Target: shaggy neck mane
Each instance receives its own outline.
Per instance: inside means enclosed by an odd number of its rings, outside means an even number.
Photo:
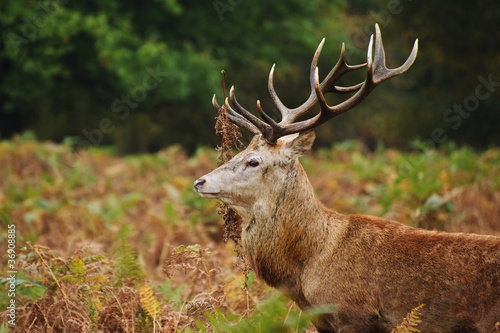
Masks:
[[[327,221],[327,218],[320,218],[322,214],[331,214],[317,198],[305,172],[300,163],[296,160],[288,172],[283,187],[274,203],[255,203],[252,221],[246,221],[242,235],[242,239],[246,254],[255,273],[273,287],[283,287],[291,291],[298,289],[301,283],[297,279],[305,263],[312,258],[314,254],[318,254],[326,233],[326,224],[306,222],[313,216],[319,221]]]

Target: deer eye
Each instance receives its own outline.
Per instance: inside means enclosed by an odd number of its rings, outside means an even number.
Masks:
[[[246,165],[250,167],[257,167],[259,164],[259,162],[255,160],[251,160],[247,162]]]

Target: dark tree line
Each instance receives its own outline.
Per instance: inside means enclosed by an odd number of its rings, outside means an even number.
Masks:
[[[382,85],[361,106],[324,127],[318,133],[318,144],[325,145],[348,138],[361,138],[368,144],[383,142],[388,145],[407,148],[411,140],[418,137],[433,145],[451,140],[479,147],[500,143],[500,116],[497,107],[500,97],[500,34],[497,26],[500,21],[500,12],[493,3],[482,0],[473,4],[462,1],[358,0],[349,2],[320,0],[259,3],[237,0],[194,1],[156,0],[145,3],[127,1],[81,2],[66,0],[27,1],[7,0],[0,3],[0,78],[0,134],[3,140],[30,129],[41,140],[70,141],[80,146],[115,145],[120,152],[152,151],[171,144],[180,144],[190,151],[201,145],[214,145],[217,141],[213,128],[215,113],[210,103],[214,93],[222,100],[222,68],[227,72],[227,86],[235,85],[241,103],[254,111],[257,98],[273,114],[267,91],[267,76],[272,64],[276,63],[275,84],[282,100],[291,107],[300,104],[309,94],[308,72],[312,55],[322,37],[326,37],[326,43],[319,62],[320,74],[325,75],[337,60],[342,42],[346,42],[349,63],[365,62],[367,42],[376,22],[381,26],[389,66],[398,66],[409,54],[414,38],[420,39],[419,55],[413,68],[403,76]],[[348,84],[363,80],[363,72],[345,79]],[[331,97],[331,103],[338,101],[339,97]]]

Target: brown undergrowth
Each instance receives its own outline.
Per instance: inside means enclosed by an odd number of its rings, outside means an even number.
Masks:
[[[263,327],[262,332],[278,327],[288,332],[309,331],[308,314],[301,313],[296,306],[279,296],[270,297],[271,290],[255,278],[242,259],[236,256],[234,242],[224,244],[223,219],[216,214],[217,202],[200,198],[192,189],[193,181],[217,165],[217,153],[203,148],[190,157],[177,147],[169,147],[155,154],[137,156],[117,157],[103,149],[74,152],[69,145],[59,145],[17,137],[10,141],[0,142],[0,218],[3,226],[16,225],[16,332],[176,332],[180,331],[213,332],[244,332],[251,327]],[[500,234],[500,227],[494,222],[500,220],[500,150],[495,148],[480,152],[445,145],[441,150],[406,153],[382,148],[370,152],[357,142],[346,142],[329,149],[319,150],[302,160],[320,199],[330,208],[346,213],[363,213],[387,217],[408,224],[434,229]],[[7,272],[7,226],[0,232],[1,272]],[[4,309],[10,300],[5,291],[0,296],[0,308]],[[0,332],[9,331],[6,322],[8,312],[3,311]],[[2,278],[2,285],[7,288],[8,283]]]

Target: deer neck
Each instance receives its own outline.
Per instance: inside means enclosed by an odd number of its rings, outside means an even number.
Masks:
[[[273,199],[269,201],[269,196],[261,201],[256,200],[251,215],[244,221],[242,233],[242,243],[253,270],[271,286],[284,286],[291,290],[297,287],[304,264],[313,257],[315,253],[319,253],[322,245],[325,232],[327,210],[317,198],[305,172],[298,160],[289,169],[282,187],[272,194]]]

